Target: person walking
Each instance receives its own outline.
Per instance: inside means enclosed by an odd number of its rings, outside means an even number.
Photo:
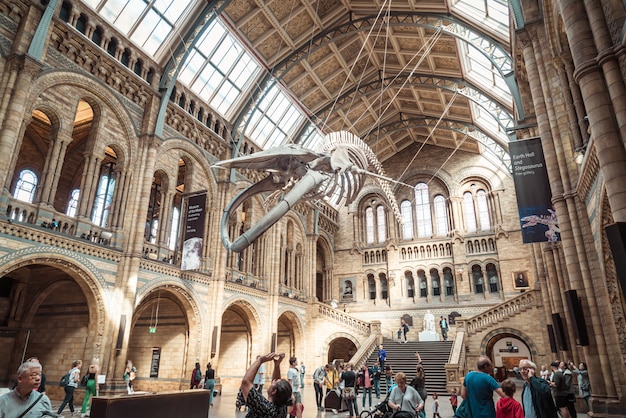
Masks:
[[[386,350],[384,348],[382,343],[381,345],[380,343],[377,357],[381,368],[381,370],[385,370],[384,368],[384,364],[386,360],[387,356]]]
[[[454,387],[451,392],[449,400],[453,411],[453,414],[455,414],[458,406],[458,398],[457,391]]]
[[[216,370],[212,369],[211,363],[208,363],[206,367],[207,367],[205,374],[205,381],[204,385],[205,389],[210,391],[209,400],[210,407],[214,406],[213,405],[213,401],[215,384],[215,371]],[[260,384],[261,389],[256,389],[261,392],[263,384]],[[257,356],[257,360],[258,360],[260,356]]]
[[[536,376],[537,366],[530,360],[525,359],[520,361],[519,368],[524,384],[522,394],[522,406],[526,417],[547,418],[557,418],[558,414],[557,409],[554,403],[549,382],[542,378]]]
[[[97,381],[96,381],[99,370],[98,359],[94,359],[92,363],[88,368],[88,379],[85,388],[85,394],[82,405],[81,410],[81,417],[87,416],[86,411],[91,408],[91,402],[94,396],[97,396]]]
[[[440,411],[440,407],[437,393],[433,393],[432,397],[433,401],[432,409],[433,411],[433,418],[441,418]]]
[[[444,341],[447,341],[449,327],[447,319],[443,316],[440,316],[440,320],[439,322],[442,335]]]
[[[486,357],[480,357],[477,362],[477,371],[472,371],[467,374],[463,382],[461,389],[461,396],[465,399],[469,399],[469,404],[473,418],[491,418],[495,417],[496,413],[493,397],[493,391],[497,392],[501,397],[505,395],[498,383],[493,377],[493,365],[490,359]]]
[[[72,367],[69,371],[70,378],[68,383],[65,387],[65,397],[56,414],[61,414],[66,405],[69,405],[70,412],[74,415],[74,392],[77,387],[79,382],[81,378],[80,373],[80,369],[82,365],[82,360],[77,360],[72,363]]]
[[[298,418],[302,418],[302,412],[303,408],[301,392],[300,391],[299,378],[300,376],[298,368],[298,361],[296,357],[291,357],[289,360],[290,367],[288,371],[287,378],[288,382],[291,383],[294,400],[293,407],[290,412],[290,415],[295,416]]]
[[[571,417],[568,405],[568,394],[569,390],[563,372],[559,369],[560,361],[553,361],[550,366],[553,372],[551,384],[552,390],[556,405],[559,408],[562,418],[571,418]]]
[[[199,362],[195,362],[195,367],[193,370],[191,374],[190,385],[190,389],[196,389],[200,388],[203,379],[202,378],[202,373]]]

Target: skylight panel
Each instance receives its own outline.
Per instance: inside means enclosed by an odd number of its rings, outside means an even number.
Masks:
[[[507,0],[457,0],[453,2],[452,10],[466,17],[500,37],[508,39],[509,35],[509,13]]]
[[[190,4],[191,0],[85,0],[85,2],[96,10],[118,30],[149,54],[154,55],[172,31],[174,26],[181,17]]]
[[[227,118],[242,98],[247,96],[244,93],[255,80],[262,69],[254,59],[237,40],[225,29],[220,21],[216,18],[210,25],[188,55],[181,69],[178,80],[187,86],[213,107],[218,112]]]

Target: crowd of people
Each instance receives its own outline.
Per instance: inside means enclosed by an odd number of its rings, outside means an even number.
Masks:
[[[554,361],[550,366],[552,371],[545,374],[546,366],[538,370],[536,364],[527,359],[521,360],[517,368],[522,384],[515,378],[508,378],[499,383],[494,377],[494,365],[488,357],[479,357],[475,369],[466,375],[461,386],[460,399],[455,388],[449,395],[449,401],[455,417],[490,418],[576,418],[575,403],[576,399],[573,382],[576,375],[579,396],[588,404],[591,391],[586,363],[582,362],[576,367],[573,362]],[[425,375],[420,353],[414,353],[418,361],[414,376],[410,381],[404,372],[394,373],[389,365],[385,365],[386,355],[384,348],[381,344],[378,349],[377,360],[371,365],[363,364],[356,370],[353,364],[333,362],[316,368],[312,375],[317,408],[320,412],[329,409],[336,414],[343,402],[350,418],[359,416],[358,392],[361,391],[360,411],[373,411],[381,407],[394,414],[394,418],[426,418],[425,402],[428,396]],[[266,417],[300,417],[303,409],[301,393],[302,378],[296,357],[289,358],[290,366],[287,380],[280,380],[280,364],[285,354],[269,353],[264,356],[258,356],[242,380],[238,400],[249,408],[247,418]],[[262,392],[264,364],[269,361],[274,361],[274,371],[266,399]],[[441,418],[441,408],[438,393],[431,393],[432,418]],[[380,382],[384,375],[388,379],[387,390],[383,401],[373,407],[371,398],[381,399]],[[522,387],[521,402],[515,399],[518,385]],[[494,403],[494,392],[501,397]]]

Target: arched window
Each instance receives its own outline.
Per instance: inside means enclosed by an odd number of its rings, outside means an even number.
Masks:
[[[431,275],[432,291],[433,296],[440,296],[441,294],[440,278],[439,273],[436,269],[431,269],[430,274]]]
[[[145,229],[145,239],[151,243],[156,243],[159,225],[159,219],[161,215],[162,196],[162,180],[159,174],[155,174],[151,188],[150,197],[147,214]]]
[[[386,224],[385,211],[383,205],[376,207],[377,215],[377,225],[378,239],[378,243],[384,243],[386,240]]]
[[[67,206],[66,215],[71,217],[75,217],[76,215],[77,208],[80,195],[80,190],[78,189],[74,189],[71,193],[70,199]]]
[[[427,281],[425,276],[425,272],[423,270],[419,270],[421,271],[418,271],[418,276],[420,291],[420,297],[427,297],[428,292],[427,285]]]
[[[386,276],[383,272],[379,274],[379,278],[381,289],[381,298],[383,299],[387,299],[388,297],[388,284]]]
[[[480,266],[478,265],[473,265],[472,268],[472,276],[474,284],[475,292],[477,294],[485,293],[484,292],[484,279],[482,270]]]
[[[387,226],[386,223],[386,215],[384,206],[382,205],[375,206],[375,212],[373,207],[376,203],[375,199],[372,200],[372,205],[365,208],[365,232],[366,244],[371,245],[375,243],[383,243],[387,240],[386,231]]]
[[[20,172],[15,188],[13,195],[14,198],[25,202],[31,203],[33,202],[38,181],[38,177],[31,169],[25,169]]]
[[[97,225],[102,227],[106,226],[111,207],[115,185],[115,172],[114,174],[115,163],[109,162],[101,166],[100,176],[92,213],[92,222]]]
[[[465,192],[463,196],[463,205],[466,223],[466,228],[467,232],[472,233],[476,232],[477,230],[476,218],[475,214],[473,197],[471,192]]]
[[[374,242],[374,219],[373,208],[369,207],[365,209],[366,242],[368,244],[373,244]]]
[[[369,299],[372,300],[376,299],[376,285],[374,277],[372,274],[368,274],[368,283]]]
[[[482,231],[487,231],[491,229],[489,211],[486,193],[485,190],[478,190],[477,195],[477,201],[478,215],[480,223],[480,227]]]
[[[415,294],[414,291],[414,279],[412,273],[413,272],[407,271],[406,270],[405,275],[407,287],[407,295],[409,298],[413,298]]]
[[[454,294],[454,280],[453,276],[452,271],[450,268],[446,267],[443,271],[444,281],[445,291],[447,296],[455,295]]]
[[[400,207],[403,224],[402,225],[402,238],[405,240],[412,240],[414,236],[413,233],[413,219],[412,215],[411,202],[408,200],[403,200]]]
[[[437,195],[434,199],[434,209],[436,229],[437,236],[445,236],[449,233],[448,226],[448,218],[446,204],[446,199],[441,195]]]
[[[432,223],[429,197],[428,186],[424,183],[418,183],[415,187],[414,191],[417,229],[419,238],[432,237]]]
[[[499,280],[497,270],[494,264],[490,263],[486,265],[486,271],[488,279],[489,284],[490,292],[494,293],[499,291]]]

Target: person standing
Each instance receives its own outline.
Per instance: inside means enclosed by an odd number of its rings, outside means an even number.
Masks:
[[[497,404],[496,418],[524,418],[524,412],[520,403],[513,398],[516,390],[516,384],[510,379],[505,379],[501,385],[502,389],[505,394],[505,397],[500,398]]]
[[[292,391],[292,386],[288,381],[281,379],[280,368],[280,363],[285,357],[284,353],[279,354],[271,352],[255,360],[245,373],[237,397],[237,401],[248,406],[247,418],[285,417],[287,414],[287,407],[293,404]],[[267,391],[267,399],[259,392],[253,389],[253,379],[257,372],[260,365],[271,360],[274,360],[274,365],[272,379]]]
[[[412,387],[408,385],[406,375],[402,372],[397,372],[395,379],[397,385],[393,388],[389,396],[388,407],[394,411],[401,411],[408,412],[413,418],[425,407],[424,402],[417,391]]]
[[[91,408],[91,402],[93,397],[97,395],[97,383],[96,381],[99,370],[98,359],[94,359],[92,363],[88,368],[88,379],[85,388],[85,394],[82,405],[81,410],[81,417],[87,416],[86,411],[87,411],[87,407]]]
[[[374,390],[376,394],[377,399],[380,399],[380,382],[382,370],[379,365],[378,361],[376,361],[371,369],[371,371],[373,382]]]
[[[191,374],[190,385],[190,389],[198,389],[201,385],[203,379],[202,378],[202,373],[199,362],[195,362],[195,367],[193,370]]]
[[[386,360],[387,356],[386,350],[384,350],[383,344],[381,344],[379,345],[378,356],[377,354],[379,365],[380,363],[381,370],[385,370],[384,368],[384,364]]]
[[[41,381],[41,374],[42,368],[40,362],[30,361],[26,361],[20,365],[17,371],[17,386],[12,390],[0,396],[0,417],[7,418],[17,418],[25,415],[27,409],[30,408],[28,416],[38,417],[49,416],[55,416],[51,409],[52,408],[50,400],[46,395],[38,391]]]
[[[410,386],[417,390],[420,396],[423,400],[427,399],[427,391],[425,385],[425,377],[423,365],[421,364],[421,360],[418,360],[418,363],[416,367],[416,376],[410,381]],[[420,417],[424,418],[427,416],[424,408],[420,412]],[[415,354],[419,356],[418,352]]]
[[[369,409],[373,408],[372,407],[372,376],[370,370],[364,363],[359,374],[359,387],[362,388],[362,410],[365,410],[366,397],[370,396],[369,397]]]
[[[265,365],[264,363],[261,363],[260,367],[255,375],[253,383],[254,385],[254,389],[262,393],[263,385],[264,385]],[[257,354],[257,361],[260,357],[259,354],[258,356]]]
[[[386,394],[390,393],[393,379],[393,373],[392,366],[388,365],[385,367],[386,387],[387,387]]]
[[[58,410],[57,414],[61,414],[66,405],[70,404],[69,405],[70,410],[73,415],[74,413],[74,390],[78,387],[78,383],[81,378],[80,373],[80,369],[82,365],[82,360],[77,360],[72,363],[72,367],[68,372],[70,376],[69,382],[65,388],[65,397],[63,401]]]
[[[304,362],[301,362],[300,367],[300,388],[304,388],[304,381],[306,372],[306,368]]]
[[[316,404],[319,411],[323,411],[324,407],[322,406],[323,398],[324,398],[323,391],[323,387],[324,383],[328,376],[328,372],[331,368],[331,364],[326,364],[328,365],[318,367],[314,372],[313,377],[314,388],[316,396]]]
[[[573,371],[577,376],[578,385],[579,391],[579,395],[584,399],[587,406],[589,409],[589,399],[591,395],[591,390],[590,381],[588,373],[587,366],[585,362],[581,362],[576,370],[576,367]]]
[[[559,408],[562,418],[571,418],[568,406],[568,387],[566,383],[564,373],[559,369],[560,361],[555,361],[551,363],[551,368],[553,372],[551,386],[556,405]]]
[[[458,398],[457,391],[454,387],[451,392],[450,398],[450,402],[453,412],[453,414],[457,412],[456,411],[458,406]]]
[[[432,410],[433,408],[433,418],[441,418],[440,414],[439,410],[440,412],[438,397],[437,393],[433,393],[432,397],[433,401]]]
[[[343,388],[342,395],[345,402],[348,407],[349,414],[349,418],[356,418],[359,414],[357,405],[356,400],[356,392],[355,388],[357,379],[357,375],[352,369],[352,364],[346,364],[344,372],[341,375],[341,380],[343,384]]]
[[[442,335],[444,341],[447,341],[448,336],[448,332],[449,328],[447,319],[443,316],[440,316],[440,320],[439,322]]]
[[[493,398],[493,390],[502,397],[504,393],[497,382],[492,376],[493,370],[493,365],[490,359],[486,357],[480,357],[477,362],[477,371],[472,371],[467,374],[463,382],[461,390],[461,396],[465,399],[469,399],[469,404],[473,418],[493,418],[496,414]]]
[[[563,361],[559,363],[559,368],[563,373],[568,391],[567,399],[568,401],[568,409],[572,418],[577,418],[577,413],[575,408],[576,396],[575,391],[573,383],[573,379],[574,375],[573,370],[575,367],[573,361],[569,361],[567,364]]]
[[[521,399],[525,417],[548,418],[557,418],[558,414],[552,396],[550,385],[548,381],[539,377],[535,376],[536,370],[536,364],[529,360],[525,359],[520,361],[519,368],[524,384]]]
[[[298,361],[296,357],[291,357],[289,360],[290,367],[288,371],[287,378],[288,382],[291,383],[294,400],[293,408],[290,412],[290,416],[296,416],[297,418],[301,418],[303,406],[302,402],[302,398],[300,390],[299,379]]]
[[[126,382],[128,395],[129,394],[133,394],[134,392],[133,386],[133,382],[136,377],[137,370],[135,366],[133,364],[131,360],[127,360],[126,366],[123,377],[125,382]]]
[[[206,367],[207,367],[205,374],[205,386],[204,384],[205,389],[210,391],[209,402],[211,408],[213,405],[213,400],[215,384],[215,370],[211,368],[211,363],[208,363]],[[261,389],[257,389],[260,393],[262,389],[262,383],[260,386]],[[257,356],[257,361],[259,360],[260,356]]]

